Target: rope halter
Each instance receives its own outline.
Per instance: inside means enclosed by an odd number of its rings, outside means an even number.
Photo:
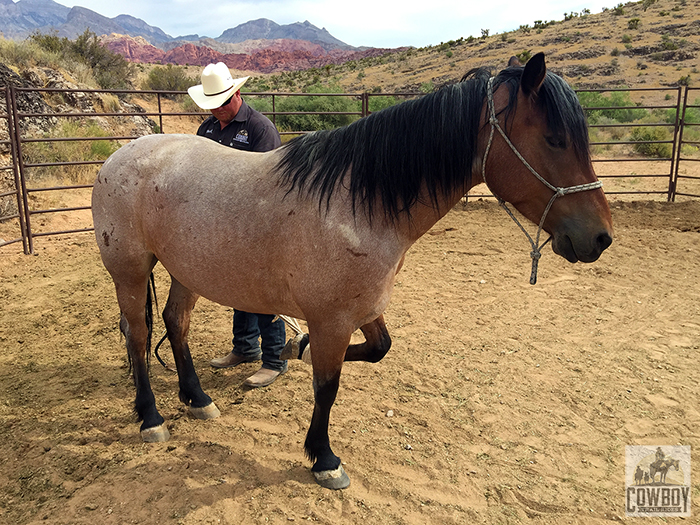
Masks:
[[[568,194],[597,189],[602,187],[602,183],[598,181],[590,183],[566,187],[558,187],[551,184],[538,173],[525,159],[510,140],[500,125],[495,110],[493,86],[495,76],[488,79],[487,92],[487,102],[489,115],[490,133],[482,164],[482,179],[499,203],[525,235],[530,243],[532,250],[530,254],[532,261],[532,269],[530,279],[530,284],[536,284],[537,278],[538,263],[541,256],[541,249],[552,239],[551,235],[541,245],[539,241],[546,217],[554,202],[557,198]],[[545,209],[541,218],[535,239],[532,238],[506,204],[505,200],[498,196],[489,185],[486,178],[486,164],[496,129],[511,149],[529,171],[548,188],[554,192]]]

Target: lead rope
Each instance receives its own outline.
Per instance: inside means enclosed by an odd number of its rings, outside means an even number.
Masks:
[[[493,85],[495,76],[488,79],[487,92],[487,102],[489,114],[490,133],[482,164],[482,179],[497,200],[499,204],[508,214],[528,239],[532,249],[530,256],[532,260],[532,266],[530,280],[531,285],[536,284],[539,259],[541,258],[541,249],[545,247],[552,238],[551,236],[541,244],[539,244],[541,234],[546,217],[556,199],[564,195],[601,188],[603,184],[599,181],[568,187],[557,187],[551,184],[545,179],[527,162],[510,140],[501,127],[496,115],[493,94]],[[493,141],[495,130],[497,130],[514,153],[535,177],[554,193],[544,211],[539,224],[535,239],[533,239],[507,205],[505,201],[492,190],[487,182],[485,166]]]

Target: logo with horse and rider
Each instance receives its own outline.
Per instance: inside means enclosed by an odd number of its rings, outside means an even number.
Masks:
[[[691,489],[690,446],[626,446],[626,473],[625,477],[626,493],[626,516],[631,517],[653,516],[658,517],[670,517],[674,516],[687,517],[691,515],[691,502],[690,493]]]

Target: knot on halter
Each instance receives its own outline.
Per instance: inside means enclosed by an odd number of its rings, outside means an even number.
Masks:
[[[558,187],[556,189],[556,193],[559,198],[559,196],[563,196],[568,192],[564,191],[567,189],[566,188]]]
[[[533,261],[539,261],[540,257],[541,259],[541,254],[539,250],[535,250],[530,252],[530,256]]]

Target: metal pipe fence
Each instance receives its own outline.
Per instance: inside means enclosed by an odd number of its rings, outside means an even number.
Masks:
[[[79,180],[65,179],[65,171],[85,169],[93,175],[111,152],[125,143],[147,133],[166,133],[174,118],[207,117],[209,113],[183,109],[182,103],[169,112],[163,109],[164,101],[182,98],[186,91],[119,90],[76,90],[6,86],[4,90],[5,113],[0,115],[0,127],[5,123],[7,139],[0,129],[0,183],[0,238],[0,247],[21,242],[25,254],[34,253],[34,238],[92,231],[89,205],[63,202],[69,191],[88,191],[93,184]],[[700,198],[700,176],[684,167],[700,161],[697,151],[700,147],[698,87],[578,90],[599,97],[606,93],[636,95],[641,101],[611,107],[605,98],[594,98],[600,105],[583,105],[589,117],[594,162],[600,179],[606,179],[606,193],[612,195],[657,195],[673,202],[677,196]],[[284,136],[300,135],[315,129],[291,129],[290,120],[299,117],[317,117],[314,123],[329,127],[345,124],[371,114],[373,101],[378,108],[402,99],[420,97],[419,93],[288,93],[249,92],[244,94],[248,103],[269,117]],[[41,93],[46,97],[83,96],[93,103],[77,111],[53,111],[37,112],[19,111],[18,99],[30,91]],[[319,100],[342,98],[347,102],[338,110],[288,110],[288,100],[300,97],[315,97]],[[59,230],[41,229],[43,218],[50,214],[80,212],[85,215],[84,226]],[[62,136],[36,130],[30,123],[49,120],[80,123],[84,132],[71,136]],[[130,132],[104,136],[85,124],[93,120],[114,120],[119,125],[106,127],[123,131],[131,125]],[[157,111],[147,111],[126,102],[137,97],[154,98]],[[105,96],[117,97],[120,102],[110,109],[98,112],[93,106]],[[74,144],[88,144],[90,148],[72,152],[82,158],[63,158],[60,150]],[[637,163],[658,167],[658,171],[642,173],[619,167]],[[630,120],[610,118],[615,112],[636,117]],[[191,133],[196,131],[197,123],[193,119]],[[468,197],[491,197],[474,193]],[[639,154],[645,147],[652,154]],[[653,101],[644,103],[647,95]],[[103,108],[110,105],[102,101]]]

